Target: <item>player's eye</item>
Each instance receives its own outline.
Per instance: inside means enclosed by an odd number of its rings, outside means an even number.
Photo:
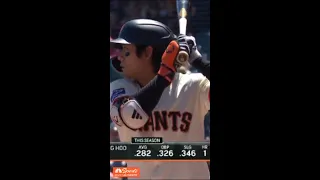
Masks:
[[[125,55],[127,58],[130,54],[130,52],[125,52],[124,56]]]
[[[126,57],[128,57],[130,54],[129,50],[125,47],[123,46],[122,45],[121,53]]]
[[[128,57],[130,54],[130,52],[126,49],[122,49],[122,54],[126,57]]]

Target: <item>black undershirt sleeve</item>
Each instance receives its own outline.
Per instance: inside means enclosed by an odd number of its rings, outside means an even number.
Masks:
[[[135,94],[130,97],[132,97],[136,100],[144,111],[145,111],[150,117],[154,108],[155,108],[159,101],[165,88],[169,86],[171,83],[163,77],[159,75],[156,75],[154,79],[152,80],[144,87],[138,92]]]
[[[199,71],[209,80],[210,80],[210,61],[204,60],[201,58],[197,58],[199,59],[194,60],[192,64],[192,66],[196,68]]]

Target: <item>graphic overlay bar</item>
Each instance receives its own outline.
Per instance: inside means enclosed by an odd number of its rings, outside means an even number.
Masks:
[[[141,143],[146,144],[144,143],[148,144],[151,143],[149,144],[158,143],[163,143],[163,138],[161,137],[132,137],[132,141],[131,142],[135,144],[139,144]]]
[[[190,160],[206,161],[210,161],[210,143],[206,142],[192,143],[188,142],[182,143],[175,143],[153,144],[143,144],[121,143],[115,143],[111,142],[110,147],[110,156],[111,160],[115,161],[117,160],[121,161],[130,160],[179,160],[191,161]]]

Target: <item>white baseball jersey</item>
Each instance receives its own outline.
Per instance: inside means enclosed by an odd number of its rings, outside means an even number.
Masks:
[[[119,135],[121,142],[131,142],[131,137],[163,137],[164,142],[204,142],[204,117],[210,109],[210,81],[200,73],[183,74],[177,73],[174,78],[170,86],[165,89],[149,120],[144,127],[134,131],[129,129],[125,126],[118,127]],[[209,170],[206,162],[138,162],[127,162],[128,167],[140,167],[140,179],[209,179]],[[141,89],[139,85],[127,79],[118,79],[110,84],[110,103],[116,98],[125,95],[132,95]]]

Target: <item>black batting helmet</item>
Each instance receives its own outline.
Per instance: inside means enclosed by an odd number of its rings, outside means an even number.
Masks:
[[[117,48],[121,45],[124,44],[145,45],[149,45],[160,49],[164,52],[166,48],[171,41],[176,39],[176,37],[170,28],[160,22],[154,20],[148,19],[134,19],[136,20],[131,20],[125,23],[122,27],[120,31],[119,35],[117,39],[110,40],[111,47]],[[111,59],[113,67],[118,71],[121,72],[120,63],[117,59],[117,57],[112,57]]]

